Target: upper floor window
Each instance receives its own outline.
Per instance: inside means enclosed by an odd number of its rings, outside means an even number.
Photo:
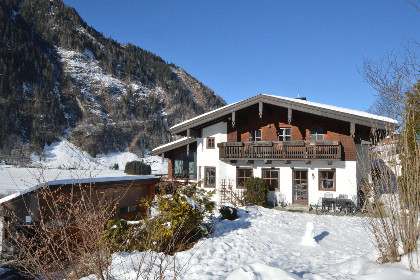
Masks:
[[[213,137],[208,137],[207,140],[207,146],[206,144],[207,149],[215,149],[215,138]]]
[[[312,128],[308,131],[310,131],[310,138],[309,140],[317,141],[324,140],[323,128]]]
[[[278,141],[291,141],[291,128],[280,128],[278,132]]]
[[[258,130],[251,130],[250,133],[250,141],[262,141],[262,133],[261,129],[256,129]]]

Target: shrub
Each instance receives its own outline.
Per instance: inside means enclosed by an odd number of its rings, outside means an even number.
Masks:
[[[238,218],[237,209],[233,207],[227,206],[222,206],[219,210],[219,211],[222,216],[222,220],[226,219],[231,220],[235,220]]]
[[[209,199],[214,192],[208,192],[195,186],[192,186],[179,189],[174,193],[169,195],[164,193],[157,195],[155,201],[145,203],[150,207],[156,208],[158,214],[140,221],[132,222],[128,224],[122,220],[116,219],[109,222],[103,236],[112,251],[121,250],[122,245],[126,251],[131,251],[135,250],[142,251],[150,250],[172,254],[190,247],[193,243],[207,233],[207,229],[202,225],[205,218],[214,208],[214,203]]]
[[[268,187],[263,179],[251,177],[251,178],[246,181],[245,184],[245,188],[246,190],[244,196],[245,203],[248,205],[251,205],[266,206],[266,204],[268,196]]]
[[[114,170],[118,170],[119,168],[119,167],[118,163],[114,163],[114,164],[110,166],[110,169]]]
[[[147,175],[151,174],[151,169],[150,165],[140,161],[132,161],[126,163],[124,172],[127,174],[136,175]]]

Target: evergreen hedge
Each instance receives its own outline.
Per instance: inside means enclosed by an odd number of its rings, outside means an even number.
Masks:
[[[251,205],[266,206],[267,202],[269,188],[268,187],[263,179],[251,177],[251,178],[246,181],[245,183],[245,187],[246,191],[245,190],[244,198],[246,205]]]
[[[147,175],[151,174],[151,166],[143,162],[139,161],[132,161],[126,163],[124,172],[127,174],[134,175]]]

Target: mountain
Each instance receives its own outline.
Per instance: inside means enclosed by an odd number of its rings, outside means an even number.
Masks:
[[[199,114],[218,108],[226,104],[224,100],[181,68],[167,63],[157,55],[131,44],[124,45],[105,37],[82,20],[74,8],[65,5],[59,0],[0,0],[0,154],[22,154],[22,151],[42,151],[44,146],[64,137],[91,155],[127,150],[140,154],[145,151],[169,140],[168,127]]]

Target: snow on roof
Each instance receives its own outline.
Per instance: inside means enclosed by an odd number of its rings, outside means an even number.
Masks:
[[[372,119],[398,124],[398,121],[387,117],[377,115],[362,111],[341,107],[330,105],[314,102],[301,99],[285,97],[278,96],[272,95],[263,95],[268,96],[275,98],[287,100],[291,102],[294,102],[326,109],[344,113]]]
[[[182,143],[185,142],[187,143],[196,141],[196,139],[192,137],[184,137],[179,139],[168,143],[157,147],[153,149],[151,154],[153,155],[155,153],[160,150],[172,147]]]
[[[54,186],[69,185],[73,185],[93,183],[107,182],[124,181],[144,180],[153,179],[158,179],[159,177],[152,175],[126,175],[128,176],[112,177],[107,177],[85,178],[77,178],[57,180],[45,182],[34,186],[16,193],[10,195],[0,199],[0,205],[13,199],[41,188],[45,186]]]
[[[270,103],[270,100],[267,100],[267,98],[275,99],[274,101],[278,101],[282,102],[286,101],[284,105],[286,106],[291,103],[296,106],[302,105],[308,108],[308,107],[324,109],[331,112],[340,113],[356,117],[385,122],[392,124],[396,124],[399,122],[393,119],[377,115],[372,114],[362,111],[351,109],[330,105],[299,99],[272,95],[262,94],[237,102],[233,103],[195,117],[173,126],[170,128],[171,132],[173,130],[177,131],[181,127],[187,125],[194,125],[196,121],[204,119],[208,116],[214,115],[218,116],[225,111],[227,115],[231,111],[252,105],[258,102],[263,102]],[[305,108],[300,108],[304,111]]]

